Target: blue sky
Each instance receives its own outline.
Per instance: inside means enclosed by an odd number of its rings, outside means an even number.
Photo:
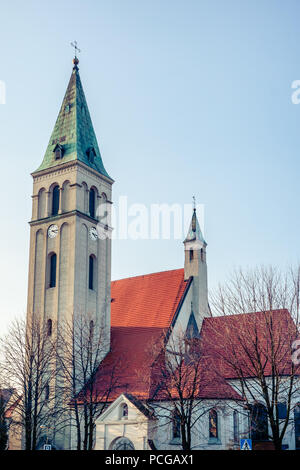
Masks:
[[[292,82],[300,78],[300,3],[296,0],[150,0],[42,0],[13,1],[1,4],[0,53],[0,79],[6,83],[6,104],[0,106],[1,211],[0,331],[5,328],[10,319],[26,311],[29,234],[28,222],[31,216],[32,172],[41,163],[71,72],[72,50],[69,43],[76,38],[82,51],[80,55],[80,73],[105,166],[114,180],[114,200],[125,194],[132,203],[190,203],[193,193],[205,207],[205,237],[208,243],[209,284],[211,288],[222,282],[234,267],[276,264],[283,268],[299,260],[299,169],[300,105],[291,104]],[[179,240],[119,240],[113,244],[113,279],[180,267],[183,263],[183,246]]]

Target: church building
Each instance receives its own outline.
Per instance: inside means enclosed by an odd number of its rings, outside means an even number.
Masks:
[[[95,421],[94,450],[156,449],[181,450],[181,427],[172,409],[172,397],[162,397],[158,379],[153,378],[153,358],[149,352],[154,344],[164,337],[167,351],[182,333],[185,338],[206,341],[211,345],[220,342],[215,332],[222,331],[228,336],[228,326],[234,318],[213,317],[208,300],[207,271],[207,244],[203,237],[195,209],[191,215],[190,227],[181,248],[184,268],[111,281],[111,237],[99,237],[99,228],[104,231],[112,229],[101,221],[98,208],[113,204],[112,187],[114,181],[105,169],[80,79],[78,61],[75,56],[71,77],[42,164],[33,172],[32,217],[30,223],[30,249],[27,318],[38,317],[46,325],[50,334],[55,334],[62,325],[81,315],[89,317],[96,328],[103,329],[103,355],[99,364],[97,386],[104,387],[103,372],[111,369],[112,364],[121,364],[118,374],[118,387],[112,391],[108,404]],[[210,449],[219,450],[239,448],[240,438],[251,438],[249,424],[250,415],[245,404],[245,398],[238,385],[238,378],[213,359],[215,352],[207,346],[206,350],[211,351],[210,362],[203,362],[204,382],[197,390],[194,398],[203,404],[196,409],[191,439],[193,449]],[[286,433],[284,443],[291,449],[300,448],[300,409],[299,406]],[[53,442],[57,449],[76,449],[76,432],[70,428],[61,441]],[[276,311],[273,321],[291,321],[287,311]],[[259,313],[248,314],[259,319]]]

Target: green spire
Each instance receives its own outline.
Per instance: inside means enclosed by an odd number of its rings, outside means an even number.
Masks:
[[[80,78],[78,68],[79,60],[75,57],[73,61],[74,65],[72,73],[62,105],[57,119],[42,163],[36,171],[36,172],[50,168],[55,167],[67,162],[78,160],[93,168],[106,177],[110,178],[104,167],[85,97]]]

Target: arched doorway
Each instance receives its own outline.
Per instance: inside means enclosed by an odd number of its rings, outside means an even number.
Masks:
[[[125,450],[135,450],[133,443],[127,438],[125,437],[118,437],[112,442],[110,446],[110,450],[116,450],[120,451]]]

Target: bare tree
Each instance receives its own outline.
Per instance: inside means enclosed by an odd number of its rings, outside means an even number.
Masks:
[[[184,450],[191,450],[193,446],[193,430],[198,437],[201,429],[198,424],[202,417],[207,414],[212,406],[217,409],[219,404],[218,397],[211,392],[212,384],[216,390],[219,383],[223,387],[227,385],[219,374],[208,369],[205,359],[201,351],[199,337],[190,338],[183,332],[163,336],[149,348],[149,353],[153,359],[152,373],[150,379],[151,383],[148,404],[154,408],[155,415],[158,419],[156,426],[171,426],[174,440]],[[238,399],[238,394],[232,390],[234,399]]]
[[[203,352],[209,357],[213,357],[217,368],[229,379],[233,379],[239,391],[243,396],[251,413],[251,431],[254,439],[260,440],[267,437],[273,442],[275,449],[281,450],[282,442],[293,415],[292,411],[297,405],[297,396],[299,400],[299,367],[292,359],[292,347],[298,336],[299,314],[300,272],[299,266],[284,273],[273,267],[263,267],[252,270],[237,270],[226,284],[213,293],[211,302],[215,311],[220,317],[205,320],[203,334]],[[269,421],[271,432],[267,430]],[[223,316],[227,317],[225,322]]]
[[[77,450],[92,450],[95,442],[95,421],[107,406],[118,387],[118,371],[121,365],[109,361],[106,367],[107,340],[104,328],[96,323],[88,316],[80,315],[71,322],[65,324],[58,334],[58,359],[60,363],[60,375],[61,393],[64,397],[65,410],[71,409],[71,425],[76,431],[76,444]]]
[[[55,369],[55,347],[44,324],[33,318],[29,318],[27,323],[23,320],[14,321],[7,334],[0,341],[0,345],[3,359],[1,364],[2,376],[6,378],[7,386],[14,389],[19,396],[14,405],[14,417],[10,425],[10,432],[15,427],[21,430],[20,434],[24,436],[24,449],[29,450],[36,450],[41,438],[44,433],[43,428],[55,419],[58,412],[55,406],[52,392]]]

